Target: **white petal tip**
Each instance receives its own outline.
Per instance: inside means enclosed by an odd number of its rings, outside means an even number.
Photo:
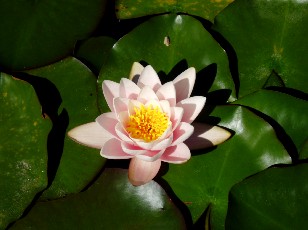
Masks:
[[[186,71],[183,71],[186,73],[186,77],[190,77],[195,78],[196,74],[196,69],[193,67],[188,68]]]
[[[77,127],[73,129],[68,132],[68,136],[73,140],[78,143],[86,146],[99,149],[102,148],[103,144],[112,137],[111,136],[111,135],[95,122],[91,122]]]
[[[231,133],[227,130],[223,128],[206,124],[198,123],[193,123],[192,125],[194,126],[195,130],[193,134],[185,143],[189,146],[191,150],[201,149],[210,147],[215,146],[222,143],[231,137]]]
[[[138,62],[134,62],[131,69],[129,76],[129,79],[136,83],[138,82],[138,79],[141,73],[144,69],[144,67]]]
[[[227,130],[219,127],[218,126],[214,126],[209,132],[211,138],[209,138],[213,145],[217,145],[222,143],[224,142],[231,137],[231,133]]]

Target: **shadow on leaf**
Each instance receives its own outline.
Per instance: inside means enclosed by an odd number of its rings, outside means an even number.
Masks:
[[[281,125],[275,120],[271,117],[253,108],[247,106],[243,106],[245,107],[263,119],[271,125],[275,131],[277,137],[287,151],[291,157],[292,159],[292,163],[297,163],[299,159],[299,155],[296,147],[290,136],[289,136]]]
[[[48,188],[51,184],[55,177],[63,152],[65,134],[69,123],[69,117],[66,109],[63,109],[58,116],[58,111],[61,104],[62,100],[60,93],[56,87],[52,82],[47,79],[25,73],[18,72],[13,74],[15,78],[25,81],[32,85],[35,90],[42,108],[42,115],[51,119],[53,125],[51,130],[48,136],[47,144],[48,158],[47,175],[48,173]]]
[[[199,218],[195,223],[193,226],[193,229],[196,230],[202,229],[203,230],[211,230],[210,216],[211,212],[211,206],[212,208],[211,203],[205,210]]]
[[[180,211],[182,214],[184,218],[187,230],[188,229],[192,229],[193,223],[191,214],[188,208],[185,203],[178,198],[167,181],[164,180],[161,176],[165,174],[168,170],[169,166],[168,164],[163,162],[163,163],[159,172],[157,176],[154,180],[162,187],[175,205]]]
[[[212,36],[226,52],[229,62],[229,67],[233,81],[235,85],[236,97],[238,97],[238,95],[240,87],[240,83],[238,67],[238,61],[236,53],[234,49],[231,45],[221,34],[216,31],[212,29],[213,24],[209,21],[203,18],[196,16],[192,16],[201,22],[204,27]]]
[[[296,89],[285,87],[270,86],[265,89],[275,91],[287,94],[300,99],[308,101],[308,94]]]

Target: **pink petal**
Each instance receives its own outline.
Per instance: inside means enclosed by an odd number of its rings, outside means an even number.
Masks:
[[[169,122],[167,128],[161,136],[156,140],[155,141],[153,145],[151,146],[155,146],[158,143],[165,139],[171,139],[171,140],[173,139],[172,130],[172,124],[173,123]]]
[[[114,112],[117,114],[122,113],[120,112],[127,111],[128,109],[129,99],[125,98],[117,97],[118,98],[114,98],[114,103],[113,101],[114,108]]]
[[[118,115],[118,118],[123,127],[124,128],[129,120],[129,115],[127,111],[122,111],[124,112],[120,112]]]
[[[215,145],[217,145],[225,141],[231,136],[230,132],[220,127],[202,123],[193,123],[194,128],[194,132],[190,138],[185,142],[190,148],[191,150],[200,149],[211,147]]]
[[[163,136],[164,135],[163,133],[162,138],[160,138],[151,142],[146,142],[142,140],[132,138],[139,147],[148,150],[161,150],[167,147],[172,143],[172,139],[173,139],[172,135],[165,139]]]
[[[154,145],[160,141],[161,140],[155,140],[151,142],[146,142],[140,139],[131,138],[140,148],[148,150],[152,150],[151,149]]]
[[[97,117],[95,121],[102,127],[111,134],[115,137],[117,137],[117,135],[115,131],[115,127],[118,122],[117,117],[116,119],[115,113],[111,112],[109,112],[107,113],[102,114],[98,117]]]
[[[170,113],[171,114],[169,101],[165,100],[160,100],[162,101],[159,101],[160,106],[163,112],[167,114],[168,117],[170,117]]]
[[[104,80],[102,84],[102,86],[103,94],[109,107],[111,111],[114,111],[113,104],[113,100],[115,97],[119,97],[119,92],[120,84],[117,83],[109,80]]]
[[[171,114],[170,115],[170,120],[172,123],[172,130],[175,130],[178,125],[181,121],[184,113],[184,109],[181,107],[171,107],[170,110]]]
[[[148,150],[146,153],[138,155],[136,155],[136,158],[146,161],[152,162],[158,160],[164,152],[166,150],[162,149],[164,150],[156,151]]]
[[[144,86],[141,90],[140,94],[138,96],[137,100],[143,103],[145,103],[150,100],[158,100],[157,96],[153,90],[148,86]]]
[[[183,123],[184,122],[190,123],[194,121],[203,108],[205,104],[206,98],[201,96],[195,96],[183,100],[176,104],[178,105],[175,106],[181,107],[184,109],[184,113],[182,119]]]
[[[171,107],[175,106],[176,102],[176,94],[175,87],[173,83],[174,82],[168,82],[163,85],[157,90],[156,95],[158,96],[159,100],[168,100],[170,104]]]
[[[143,104],[144,106],[144,104],[136,100],[130,100],[128,104],[128,114],[131,115],[135,114],[135,108],[140,108]]]
[[[145,86],[149,86],[151,89],[155,91],[161,86],[161,82],[156,72],[153,68],[153,67],[149,65],[145,67],[141,74],[139,78],[138,83],[137,85],[141,88],[143,88]]]
[[[125,153],[132,155],[136,155],[143,154],[147,153],[147,150],[143,149],[138,146],[133,145],[126,142],[122,142],[121,145],[122,148]]]
[[[140,76],[140,75],[144,69],[144,68],[140,63],[136,62],[134,62],[131,69],[129,76],[129,79],[136,83],[137,81],[138,83],[138,80]]]
[[[167,162],[176,164],[183,163],[190,159],[191,155],[189,148],[183,143],[181,143],[175,146],[172,146],[166,149],[164,153],[161,157],[161,160]]]
[[[135,143],[133,142],[124,128],[121,123],[119,123],[115,126],[115,130],[117,135],[121,140],[130,144],[131,144]]]
[[[157,160],[153,162],[150,162],[144,161],[135,157],[131,159],[128,172],[128,177],[131,184],[135,186],[139,186],[147,183],[151,181],[157,174],[160,168],[161,164],[161,160]]]
[[[122,78],[120,82],[120,89],[119,87],[120,93],[120,97],[131,99],[132,99],[136,100],[140,92],[140,89],[135,83],[128,79],[124,78]]]
[[[158,140],[160,140],[168,138],[174,139],[173,138],[172,130],[173,126],[172,128],[172,124],[173,123],[169,122],[167,128],[161,136],[160,136]]]
[[[168,101],[166,100],[159,101],[157,100],[151,100],[147,101],[144,105],[145,107],[152,106],[150,107],[154,108],[158,107],[162,113],[163,112],[166,113],[169,118],[170,114],[170,105]]]
[[[153,99],[148,101],[143,105],[147,106],[145,107],[152,106],[152,108],[159,107],[161,110],[161,106],[159,101],[154,99],[153,101]]]
[[[191,67],[183,72],[179,75],[173,80],[173,83],[175,87],[176,93],[176,101],[178,102],[185,99],[190,97],[192,91],[194,86],[196,77],[196,73],[195,68]]]
[[[173,134],[173,141],[172,146],[177,145],[183,142],[189,138],[192,134],[194,131],[194,127],[191,125],[187,123],[183,122],[182,121],[174,131]]]
[[[169,146],[170,146],[173,140],[173,136],[171,134],[171,136],[155,144],[151,149],[153,151],[157,150],[161,150],[165,149]]]
[[[133,157],[133,156],[126,153],[122,150],[121,143],[118,139],[114,138],[108,140],[105,144],[101,150],[100,155],[108,159],[128,159]]]
[[[91,122],[77,127],[73,129],[68,132],[68,136],[75,141],[80,144],[90,147],[100,149],[104,146],[105,142],[113,138],[113,136],[103,128],[95,122]]]

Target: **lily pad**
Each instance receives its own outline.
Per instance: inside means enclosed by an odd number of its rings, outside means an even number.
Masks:
[[[98,81],[99,88],[101,88],[102,81],[107,79],[119,82],[121,78],[128,77],[133,62],[142,61],[153,66],[156,71],[161,73],[161,81],[172,80],[183,71],[187,69],[187,65],[190,67],[195,67],[197,72],[201,72],[196,76],[210,82],[203,89],[204,94],[208,88],[211,91],[222,89],[226,89],[233,92],[228,100],[235,101],[235,93],[234,84],[229,69],[228,59],[226,53],[207,31],[204,28],[200,22],[191,16],[170,14],[172,15],[168,15],[158,16],[151,19],[137,27],[118,41],[113,47],[100,73]],[[102,111],[108,111],[108,107],[103,97],[99,94],[100,103]],[[210,71],[204,71],[206,67],[213,67]],[[163,73],[170,75],[162,77]],[[170,74],[171,70],[174,73]]]
[[[31,229],[34,227],[37,229],[136,229],[185,229],[185,223],[181,214],[168,197],[163,189],[154,181],[139,187],[132,186],[128,180],[127,174],[127,170],[113,169],[106,169],[97,181],[87,191],[58,200],[46,202],[38,202],[32,209],[26,217],[17,222],[11,229]]]
[[[0,6],[0,31],[2,31],[0,38],[0,65],[7,68],[17,70],[22,70],[28,68],[42,66],[61,59],[71,53],[77,41],[86,38],[97,26],[103,15],[107,0],[94,0],[86,2],[82,0],[65,0],[67,1],[57,0],[52,1],[44,0],[33,0],[31,1],[1,1]]]
[[[81,44],[75,52],[75,56],[88,66],[97,76],[102,66],[102,64],[105,60],[109,51],[112,47],[116,40],[110,37],[104,36],[100,36],[102,37],[93,37],[81,43]]]
[[[176,13],[186,13],[202,17],[208,20],[213,21],[216,15],[232,2],[235,0],[214,0],[216,1],[208,0],[185,0],[181,1],[177,0],[140,0],[137,2],[134,0],[116,0],[116,14],[119,19],[126,19],[140,17],[149,15],[160,14],[169,12]]]
[[[308,168],[308,164],[299,164],[301,165],[279,168],[271,168],[245,180],[232,188],[229,195],[230,199],[229,207],[226,222],[226,229],[249,229],[253,230],[258,229],[305,229],[308,224],[308,209],[307,211],[308,203],[307,199],[308,193],[308,184],[307,180]]]
[[[73,142],[65,133],[73,128],[82,124],[94,121],[99,114],[97,106],[96,77],[93,74],[86,66],[76,59],[70,57],[54,64],[29,71],[27,73],[47,80],[53,84],[59,92],[60,101],[57,106],[50,103],[46,105],[47,109],[51,109],[55,106],[54,111],[50,111],[48,115],[52,116],[54,128],[53,136],[50,145],[49,154],[49,158],[52,159],[51,166],[53,170],[48,177],[54,179],[50,187],[42,194],[42,199],[54,199],[72,193],[78,192],[91,182],[98,172],[100,171],[106,160],[99,155],[99,150],[86,147]],[[49,95],[48,91],[43,91],[40,96],[48,98],[53,97],[53,95]],[[38,84],[38,88],[43,87]]]
[[[272,165],[280,163],[291,163],[291,158],[277,138],[275,132],[271,126],[262,119],[243,107],[239,106],[225,105],[227,106],[217,106],[211,114],[209,121],[215,118],[221,118],[220,126],[225,127],[235,132],[234,136],[229,140],[214,149],[206,150],[201,150],[193,154],[192,158],[186,163],[182,165],[176,165],[170,164],[168,172],[162,177],[167,181],[174,192],[187,206],[191,212],[193,221],[196,222],[210,205],[210,222],[213,229],[224,229],[225,220],[228,204],[228,193],[232,186],[245,178],[265,169]],[[201,114],[201,118],[205,119]]]
[[[232,45],[237,55],[240,84],[239,96],[241,97],[262,88],[270,77],[273,70],[280,76],[285,86],[291,88],[298,89],[308,94],[308,83],[307,79],[308,65],[308,47],[306,39],[308,35],[307,24],[308,26],[308,1],[288,0],[283,1],[277,0],[254,0],[250,1],[242,0],[237,0],[231,4],[216,17],[214,26],[213,28],[223,35],[226,40]]]
[[[32,201],[37,193],[46,188],[47,184],[47,148],[46,150],[47,137],[51,127],[51,122],[41,116],[41,107],[35,92],[31,85],[23,81],[17,80],[11,76],[0,72],[0,140],[0,201],[0,229],[4,229],[11,222],[19,218],[27,207]]]
[[[307,118],[308,110],[308,101],[298,98],[291,96],[287,94],[275,91],[267,90],[260,90],[235,101],[234,103],[243,105],[248,106],[257,110],[271,117],[282,126],[288,135],[289,135],[296,146],[299,153],[302,144],[308,139],[307,128],[308,130],[308,122]]]
[[[302,147],[301,148],[300,152],[299,153],[299,158],[302,159],[308,159],[308,139],[306,139],[306,140]]]

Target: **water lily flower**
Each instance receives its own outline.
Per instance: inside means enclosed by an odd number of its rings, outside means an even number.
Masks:
[[[72,139],[81,144],[91,147],[100,149],[101,156],[110,159],[131,159],[128,172],[128,176],[131,183],[136,186],[144,184],[152,180],[157,174],[160,168],[162,161],[170,163],[180,164],[185,162],[190,159],[191,154],[190,150],[204,148],[219,144],[230,137],[230,133],[226,130],[217,126],[213,126],[201,123],[192,123],[203,108],[207,99],[202,96],[196,96],[190,97],[192,91],[195,83],[196,73],[194,68],[190,68],[184,71],[172,81],[162,84],[155,70],[149,65],[144,67],[138,63],[134,63],[130,75],[130,79],[124,78],[118,83],[108,80],[103,81],[102,88],[104,96],[111,111],[102,114],[93,122],[79,126],[71,130],[68,134]],[[137,79],[136,83],[131,79]]]

